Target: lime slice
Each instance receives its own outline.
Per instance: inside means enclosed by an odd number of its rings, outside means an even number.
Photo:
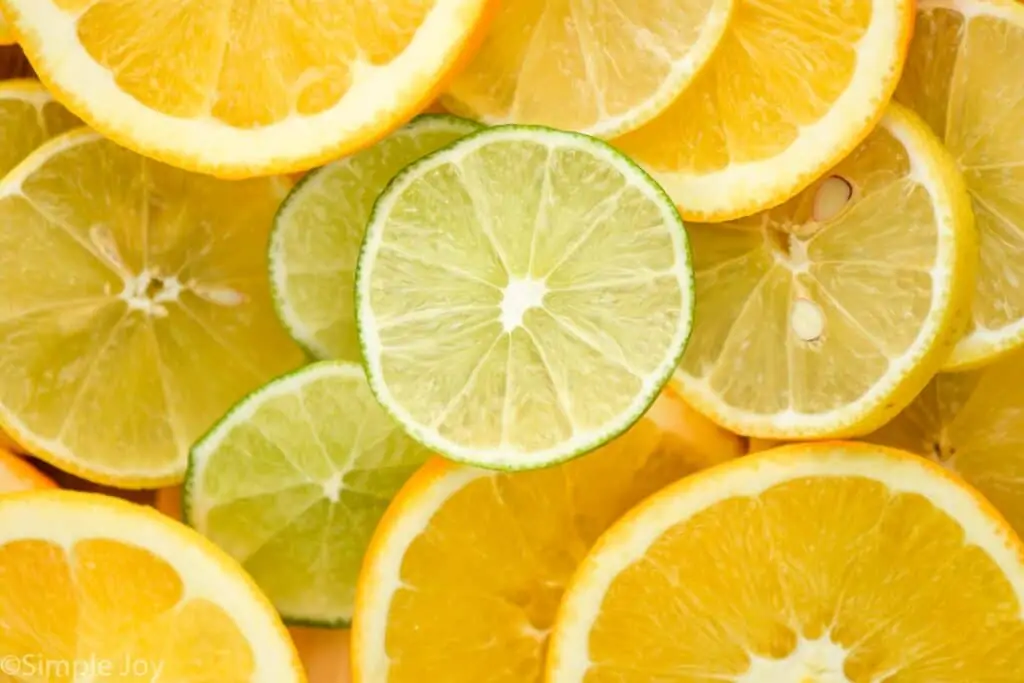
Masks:
[[[419,117],[378,144],[312,172],[295,187],[279,211],[271,238],[269,261],[276,311],[294,339],[314,357],[360,361],[353,307],[354,272],[359,249],[375,200],[391,179],[408,164],[479,129],[478,124],[452,116],[428,115]]]
[[[369,379],[376,396],[414,438],[454,460],[500,469],[539,468],[594,449],[628,428],[653,401],[680,359],[692,326],[693,281],[688,242],[681,219],[668,197],[643,171],[601,141],[582,135],[538,127],[504,126],[474,134],[414,164],[397,177],[377,201],[359,259],[356,288],[357,323]]]
[[[241,562],[288,622],[335,626],[349,623],[352,614],[356,579],[368,541],[394,493],[428,456],[427,451],[406,436],[375,401],[358,364],[328,361],[314,364],[276,380],[247,397],[192,448],[185,485],[184,515],[187,522]]]

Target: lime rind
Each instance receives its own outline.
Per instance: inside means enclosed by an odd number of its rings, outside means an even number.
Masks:
[[[649,174],[623,154],[604,142],[584,134],[531,125],[503,125],[482,130],[413,163],[395,177],[378,198],[365,234],[356,269],[356,320],[363,360],[370,386],[381,405],[416,441],[451,460],[492,470],[513,471],[548,467],[588,453],[624,433],[639,420],[671,378],[684,353],[693,328],[694,296],[695,283],[691,249],[682,218],[668,194]],[[387,216],[402,193],[417,179],[433,168],[495,142],[513,143],[517,142],[545,144],[550,150],[571,149],[597,158],[621,174],[628,187],[636,189],[657,208],[671,239],[674,261],[671,274],[678,280],[681,305],[671,344],[653,371],[642,377],[642,386],[627,407],[598,428],[582,431],[574,430],[572,437],[552,447],[529,452],[498,449],[480,449],[454,442],[430,427],[419,423],[392,394],[384,380],[379,352],[381,344],[370,299],[370,282],[376,257],[381,247]]]
[[[288,624],[342,629],[349,626],[354,606],[356,577],[368,542],[392,495],[430,454],[406,436],[377,405],[358,363],[322,360],[274,380],[239,402],[191,448],[182,495],[182,519],[239,561],[269,597]],[[324,403],[309,405],[309,389],[322,382],[321,397],[330,396],[332,411],[320,411]],[[298,410],[289,413],[274,402],[297,400]],[[247,449],[255,435],[267,448]],[[321,454],[310,459],[309,445],[315,443]],[[337,447],[345,440],[351,441],[349,448]]]
[[[357,350],[322,339],[325,328],[344,322],[345,312],[336,310],[330,311],[332,322],[325,325],[316,325],[310,318],[309,310],[300,311],[290,296],[292,271],[289,267],[287,241],[295,238],[294,231],[311,228],[308,224],[298,227],[295,221],[296,212],[322,199],[324,187],[335,175],[345,172],[362,175],[372,173],[373,169],[360,170],[360,166],[369,163],[367,153],[381,152],[391,163],[400,155],[406,159],[398,161],[399,171],[404,162],[413,162],[424,155],[419,153],[414,156],[402,153],[403,142],[430,135],[452,136],[452,141],[480,130],[481,124],[455,116],[443,114],[425,114],[417,117],[373,147],[338,160],[312,171],[298,181],[280,207],[276,215],[269,242],[269,268],[272,299],[277,316],[294,341],[314,360],[336,359],[359,361]],[[320,229],[344,229],[335,222],[328,225],[326,215]],[[318,253],[306,256],[325,259],[336,258],[336,254]],[[352,187],[353,194],[367,192],[366,183],[360,183],[358,187]],[[361,209],[355,201],[348,201],[350,208]],[[371,204],[363,221],[369,218]],[[319,313],[327,314],[327,305]],[[359,245],[354,244],[353,253]]]

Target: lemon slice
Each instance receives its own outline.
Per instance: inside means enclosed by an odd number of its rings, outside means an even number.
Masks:
[[[56,102],[39,82],[31,79],[0,80],[0,135],[3,142],[0,146],[0,177],[5,175],[48,139],[82,125],[80,121],[68,112],[60,103]]]
[[[0,494],[55,487],[55,483],[22,458],[8,451],[0,443]]]
[[[669,486],[626,515],[603,536],[574,576],[560,608],[550,648],[546,681],[550,683],[684,681],[788,682],[823,681],[943,681],[950,683],[1017,680],[1024,668],[1024,546],[982,496],[930,463],[905,453],[867,445],[835,443],[786,447],[736,460]]]
[[[648,170],[674,199],[686,220],[719,221],[745,216],[778,205],[801,191],[858,145],[882,116],[899,78],[913,26],[915,0],[845,0],[839,3],[816,0],[736,0],[735,14],[709,64],[665,112],[641,128],[613,142]]]
[[[367,543],[394,492],[427,458],[427,451],[406,436],[374,400],[361,367],[355,363],[321,362],[270,383],[241,402],[193,448],[185,490],[184,519],[239,561],[289,622],[335,626],[348,623],[352,615],[356,579]]]
[[[464,52],[480,41],[491,4],[488,0],[353,0],[339,3],[241,2],[198,0],[140,0],[88,2],[61,0],[1,0],[0,4],[41,80],[90,126],[133,150],[180,167],[227,177],[241,177],[303,170],[367,146],[412,116],[430,101],[449,72],[457,67]]]
[[[960,476],[986,496],[1018,533],[1024,536],[1024,488],[1020,485],[1024,472],[1024,352],[1016,352],[981,370],[938,375],[902,413],[883,427],[865,438],[874,442],[898,447],[931,459]]]
[[[542,124],[608,138],[635,129],[668,107],[707,63],[722,38],[738,0],[687,0],[679,3],[660,0],[631,0],[627,2],[565,2],[561,0],[531,0],[504,3],[478,53],[464,70],[458,72],[443,101],[450,110],[491,124],[508,123]]]
[[[971,196],[981,245],[981,264],[973,306],[971,327],[946,363],[946,370],[961,370],[981,366],[1024,344],[1024,291],[1019,284],[1024,277],[1024,142],[1020,123],[1024,115],[1024,83],[1018,66],[1024,61],[1024,6],[1013,0],[923,0],[918,3],[917,31],[896,97],[919,113],[939,135],[963,172]]]
[[[803,193],[777,209],[723,225],[688,224],[694,250],[697,287],[697,325],[676,379],[689,402],[722,424],[742,434],[764,438],[793,439],[860,435],[878,427],[905,407],[939,369],[965,328],[978,256],[967,194],[951,159],[920,119],[895,104],[875,131],[853,153]]]
[[[385,408],[421,443],[455,460],[488,467],[515,469],[548,465],[595,448],[622,432],[643,413],[669,378],[690,335],[693,295],[688,241],[677,212],[653,180],[605,144],[587,136],[536,127],[505,126],[474,134],[412,165],[397,177],[377,201],[359,259],[356,288],[357,324],[371,387]]]
[[[476,124],[456,117],[430,115],[421,116],[372,147],[334,162],[309,174],[295,187],[278,212],[271,238],[269,261],[276,311],[296,341],[315,357],[359,361],[360,357],[353,306],[354,273],[359,250],[374,202],[390,180],[408,164],[477,130]]]
[[[0,650],[4,655],[2,672],[18,680],[113,680],[218,681],[225,683],[301,683],[305,680],[293,646],[273,609],[238,565],[196,533],[153,510],[102,495],[66,492],[31,493],[0,497],[0,617]],[[58,673],[62,670],[74,672],[70,677]]]
[[[303,357],[274,317],[267,280],[265,244],[274,214],[288,186],[274,178],[237,182],[222,181],[173,169],[121,148],[84,128],[45,143],[0,183],[0,412],[0,426],[27,451],[85,479],[131,488],[150,488],[182,480],[189,445],[236,401],[272,377],[300,364]]]
[[[378,527],[360,577],[352,644],[354,683],[420,683],[424,681],[512,683],[541,680],[548,633],[566,582],[585,553],[606,527],[642,498],[684,475],[742,454],[742,442],[690,409],[675,395],[667,391],[631,430],[599,450],[568,463],[534,472],[495,473],[433,459],[407,482]]]

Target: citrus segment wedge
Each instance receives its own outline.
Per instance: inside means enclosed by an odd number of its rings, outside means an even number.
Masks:
[[[945,369],[958,370],[979,367],[1024,344],[1024,292],[1019,285],[1024,275],[1024,144],[1019,123],[1024,117],[1024,82],[1017,67],[1024,59],[1024,6],[1013,0],[923,0],[918,3],[917,28],[904,75],[895,96],[918,112],[941,138],[963,172],[971,198],[981,245],[981,265],[972,310],[971,328],[949,358]]]
[[[688,224],[695,255],[697,306],[694,334],[676,376],[682,392],[693,405],[727,427],[745,435],[786,440],[861,435],[875,429],[903,409],[938,370],[965,329],[977,260],[977,245],[967,193],[952,160],[920,119],[895,104],[875,131],[854,152],[804,192],[777,209],[723,224]]]
[[[735,14],[708,65],[665,112],[641,128],[613,142],[648,170],[665,188],[688,220],[717,221],[732,219],[776,206],[798,193],[845,156],[868,135],[881,116],[897,84],[911,36],[915,3],[911,0],[852,0],[837,3],[814,0],[736,0]]]
[[[130,152],[84,128],[61,136],[40,147],[0,184],[0,426],[27,451],[85,479],[130,488],[146,488],[178,482],[184,474],[188,446],[236,400],[274,376],[299,364],[303,356],[274,317],[267,280],[265,246],[274,213],[289,186],[276,178],[229,182],[179,171]]]
[[[670,485],[629,512],[602,537],[575,574],[562,602],[549,653],[547,679],[552,683],[638,683],[664,679],[681,683],[777,681],[838,681],[862,683],[885,680],[962,683],[1016,680],[1024,667],[1024,546],[982,496],[932,463],[903,452],[859,444],[827,443],[785,447],[734,461]]]
[[[631,430],[599,450],[554,468],[522,473],[500,473],[470,468],[438,459],[428,462],[402,489],[376,530],[360,579],[352,646],[354,683],[478,683],[517,683],[541,680],[548,633],[565,583],[592,543],[612,521],[646,495],[691,472],[742,454],[742,440],[721,430],[685,406],[677,396],[666,392]]]
[[[422,115],[372,147],[334,162],[309,174],[295,187],[278,212],[270,246],[270,267],[276,310],[295,340],[317,358],[359,361],[360,357],[353,305],[353,294],[357,256],[375,200],[393,177],[410,163],[477,130],[479,125],[453,116]]]
[[[249,572],[289,622],[338,626],[351,620],[357,575],[369,539],[393,494],[427,458],[427,451],[407,437],[375,401],[359,364],[322,361],[270,383],[241,402],[192,448],[184,498],[184,515],[188,523],[223,548]]]
[[[0,3],[41,80],[90,126],[131,149],[179,167],[232,178],[303,170],[364,147],[401,124],[429,103],[447,75],[479,39],[491,8],[488,0],[362,0],[340,3],[297,2],[234,3],[229,0],[99,0],[92,2],[53,0],[4,0]]]
[[[629,2],[565,2],[561,0],[523,0],[504,4],[475,58],[455,77],[443,100],[449,110],[492,124],[540,124],[608,138],[637,128],[669,106],[710,59],[725,32],[738,0],[687,0],[679,3],[660,0],[633,0]]]
[[[939,374],[901,414],[865,439],[877,443],[898,447],[930,459],[963,478],[987,497],[1020,535],[1024,536],[1024,489],[1020,486],[1024,473],[1024,352],[1018,351],[981,370]]]
[[[677,212],[653,180],[605,144],[587,136],[537,127],[504,126],[478,132],[414,164],[397,177],[377,201],[359,257],[356,287],[357,325],[370,383],[378,399],[415,439],[450,458],[486,467],[512,469],[544,466],[593,449],[625,430],[651,404],[677,364],[690,332],[693,300],[688,241]]]
[[[0,444],[0,494],[55,487],[55,483],[22,458],[6,450]]]
[[[34,492],[0,497],[0,619],[6,626],[0,633],[0,650],[5,656],[5,670],[19,680],[96,680],[116,677],[125,680],[221,681],[225,683],[305,683],[298,658],[285,630],[270,604],[237,564],[196,533],[151,509],[102,495],[67,492]]]

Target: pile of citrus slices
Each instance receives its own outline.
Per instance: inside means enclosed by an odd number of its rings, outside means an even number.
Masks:
[[[233,2],[229,0],[0,0],[0,590],[0,682],[5,683],[1011,683],[1024,681],[1024,37],[1024,4],[1015,0],[384,0]]]

